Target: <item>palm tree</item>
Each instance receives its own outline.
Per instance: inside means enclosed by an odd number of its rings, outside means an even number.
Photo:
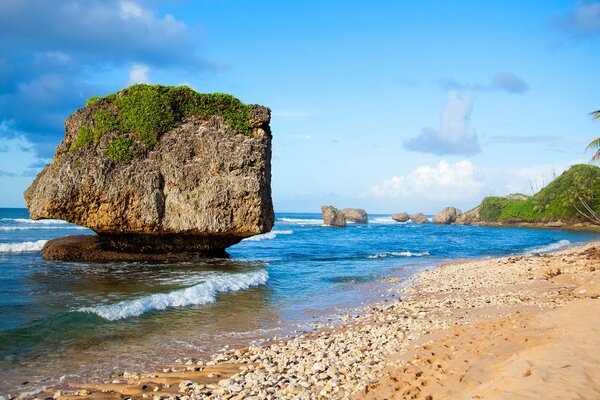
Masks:
[[[595,139],[586,147],[586,150],[593,149],[597,150],[596,151],[591,160],[591,162],[596,162],[600,160],[600,137]],[[600,119],[600,110],[597,110],[590,113],[594,119]]]

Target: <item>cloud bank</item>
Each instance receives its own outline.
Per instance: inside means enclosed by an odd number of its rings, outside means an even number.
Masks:
[[[0,4],[0,51],[0,123],[10,128],[0,130],[0,137],[24,136],[33,146],[40,157],[50,157],[64,134],[63,125],[65,117],[83,105],[86,98],[103,93],[87,80],[91,73],[109,73],[116,68],[129,68],[129,83],[148,82],[150,68],[172,68],[199,71],[209,67],[199,56],[200,43],[194,30],[169,14],[162,16],[141,3],[131,1],[69,0],[50,3],[40,0],[3,0]]]
[[[372,187],[370,193],[377,197],[388,197],[400,199],[413,198],[431,201],[447,200],[452,201],[474,198],[482,191],[484,184],[473,164],[467,160],[452,163],[442,160],[435,166],[422,165],[405,175],[394,176]]]
[[[473,155],[480,152],[480,148],[475,130],[469,125],[469,119],[473,105],[473,97],[469,95],[463,96],[454,91],[449,93],[449,97],[443,112],[441,125],[439,129],[429,128],[424,128],[419,136],[409,139],[404,143],[404,147],[409,150],[435,154],[440,155],[452,154]]]
[[[477,205],[483,197],[491,195],[504,196],[511,193],[522,193],[533,194],[550,182],[553,178],[569,167],[571,163],[563,163],[559,165],[537,165],[525,167],[499,168],[480,168],[467,159],[453,163],[442,160],[436,165],[421,165],[405,174],[393,176],[371,187],[368,193],[368,197],[383,199],[400,200],[404,203],[425,204],[437,204],[443,206],[464,204]]]

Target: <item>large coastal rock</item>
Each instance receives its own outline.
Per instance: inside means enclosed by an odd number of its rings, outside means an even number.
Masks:
[[[51,163],[44,168],[24,194],[32,219],[57,218],[90,228],[98,234],[94,237],[72,238],[48,242],[43,255],[51,259],[107,260],[111,259],[140,260],[178,260],[225,254],[224,249],[250,236],[270,231],[274,222],[270,183],[271,175],[271,154],[270,109],[258,105],[247,106],[228,95],[202,95],[185,88],[165,88],[180,97],[163,97],[174,114],[185,100],[192,97],[204,107],[184,115],[148,138],[149,129],[129,132],[123,129],[129,121],[121,114],[131,110],[117,108],[136,90],[156,90],[155,86],[138,85],[102,99],[72,114],[65,122],[66,134]],[[237,120],[227,114],[228,106],[240,111]],[[99,116],[109,118],[109,123],[103,122]]]
[[[391,215],[391,217],[394,221],[399,222],[407,222],[410,218],[410,217],[407,212],[403,212],[399,213],[396,213]]]
[[[368,223],[368,216],[367,212],[363,209],[353,208],[344,208],[342,211],[346,220],[347,221],[351,221],[355,223]]]
[[[431,219],[434,224],[450,224],[455,222],[463,213],[458,209],[454,207],[447,207]]]
[[[325,225],[336,227],[346,227],[346,219],[342,211],[332,206],[322,206],[321,208],[323,221]]]
[[[421,224],[430,222],[429,221],[428,218],[422,213],[418,213],[414,214],[411,214],[410,216],[410,220],[413,222]]]

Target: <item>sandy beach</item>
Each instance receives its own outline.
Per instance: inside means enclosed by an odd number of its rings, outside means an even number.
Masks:
[[[65,389],[48,391],[43,394],[57,398],[88,398],[271,399],[316,399],[320,398],[363,399],[600,399],[600,354],[597,350],[600,345],[600,241],[554,253],[456,262],[420,273],[408,287],[403,282],[389,282],[399,295],[370,307],[360,316],[344,315],[342,326],[284,340],[276,339],[265,345],[234,349],[226,348],[208,360],[181,359],[159,372],[143,374],[125,373],[111,378],[103,385],[72,385]]]

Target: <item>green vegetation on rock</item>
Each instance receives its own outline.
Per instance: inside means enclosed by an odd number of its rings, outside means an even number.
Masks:
[[[94,140],[94,134],[92,130],[89,126],[85,125],[80,128],[80,129],[77,137],[70,147],[69,151],[72,151],[78,148],[92,144]]]
[[[130,138],[118,135],[115,135],[112,139],[111,143],[105,151],[104,154],[108,156],[113,162],[118,163],[127,163],[137,156],[137,154],[133,148],[135,144]]]
[[[502,197],[488,197],[483,200],[479,211],[482,220],[486,222],[530,222],[582,220],[586,219],[580,211],[589,207],[594,213],[600,213],[600,168],[585,163],[573,166],[562,174],[533,196],[525,200],[512,200]]]
[[[231,95],[219,93],[209,94],[199,93],[186,86],[175,87],[156,85],[136,84],[116,93],[103,97],[92,97],[86,103],[87,108],[94,105],[102,107],[95,111],[93,118],[94,123],[90,133],[90,128],[82,129],[72,146],[71,150],[93,143],[98,143],[103,134],[111,133],[120,134],[121,139],[114,139],[111,143],[111,147],[116,141],[122,144],[123,135],[129,136],[142,144],[148,149],[157,144],[161,134],[180,125],[188,117],[207,119],[214,115],[222,117],[226,123],[241,134],[249,135],[253,132],[250,123],[252,115],[252,108]],[[109,148],[105,153],[116,155],[121,153]],[[129,161],[132,157],[119,157]]]

